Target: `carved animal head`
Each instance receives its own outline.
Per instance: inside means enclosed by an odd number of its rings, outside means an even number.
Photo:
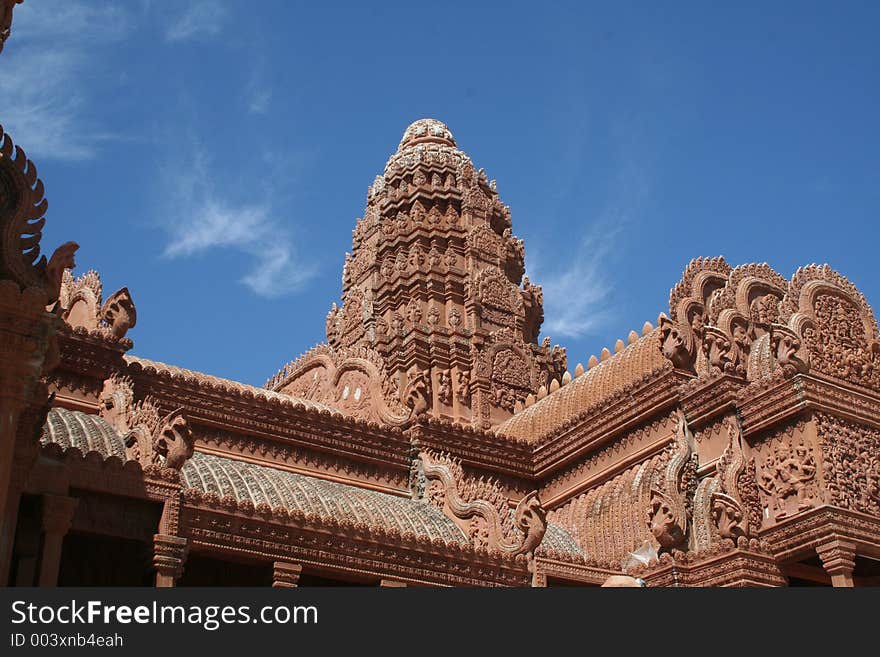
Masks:
[[[153,442],[154,458],[156,462],[166,468],[180,470],[188,459],[193,455],[194,445],[192,431],[180,408],[167,416],[161,421]]]
[[[695,354],[695,347],[693,331],[689,327],[685,327],[663,316],[660,321],[660,328],[661,350],[664,356],[671,361],[674,367],[692,372]]]
[[[114,374],[105,381],[99,399],[100,408],[99,415],[121,433],[126,433],[130,428],[130,416],[132,408],[134,395],[132,382],[130,378]]]
[[[778,365],[788,377],[800,372],[805,372],[809,369],[806,363],[796,356],[801,347],[801,342],[796,333],[787,327],[780,325],[772,325],[771,330],[771,346]]]
[[[709,325],[704,330],[702,348],[713,374],[718,374],[735,371],[736,362],[737,349],[729,337],[722,331]]]
[[[747,524],[744,520],[744,513],[741,505],[733,497],[720,493],[714,493],[712,500],[712,517],[720,536],[724,538],[735,540],[742,536],[747,536]]]
[[[685,529],[684,522],[679,518],[680,514],[674,501],[662,492],[652,488],[647,518],[648,528],[661,547],[668,550],[683,545],[685,538]]]
[[[66,242],[56,249],[49,260],[46,269],[46,282],[50,302],[54,302],[59,298],[62,283],[63,275],[65,269],[71,269],[76,266],[74,255],[80,246],[74,242]]]
[[[522,545],[514,553],[531,554],[541,542],[546,532],[547,525],[546,510],[542,507],[537,491],[532,491],[521,500],[515,510],[515,524],[525,535]]]
[[[124,337],[127,331],[136,325],[137,317],[136,310],[130,294],[127,288],[122,288],[107,299],[101,311],[101,318],[109,325],[111,335],[116,338],[120,338]]]
[[[151,439],[144,426],[140,425],[135,427],[125,435],[124,439],[126,459],[136,461],[143,466],[149,465],[152,461]]]

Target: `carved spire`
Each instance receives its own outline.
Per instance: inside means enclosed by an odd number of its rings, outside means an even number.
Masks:
[[[383,398],[374,403],[370,418],[392,422],[383,407],[409,409],[410,417],[424,413],[486,428],[505,420],[542,387],[562,380],[567,367],[564,348],[536,342],[543,319],[542,289],[524,277],[524,244],[512,234],[510,211],[501,201],[494,183],[460,150],[448,127],[435,119],[420,119],[406,129],[398,147],[368,191],[365,212],[354,228],[351,253],[345,257],[341,306],[331,310],[326,323],[330,362],[324,364],[335,372],[357,367],[345,359],[351,349],[370,350],[383,377],[397,384],[382,389],[381,382],[373,381]],[[274,389],[300,392],[305,386],[296,380],[315,373],[302,358],[270,382]],[[322,402],[337,405],[340,381],[322,391]]]

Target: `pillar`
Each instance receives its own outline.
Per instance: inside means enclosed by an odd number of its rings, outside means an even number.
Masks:
[[[154,539],[154,556],[153,561],[156,572],[155,587],[175,587],[177,580],[181,577],[188,552],[188,540],[178,536],[163,534],[155,534]]]
[[[21,490],[11,488],[8,493],[7,500],[7,507],[0,521],[0,586],[6,586],[9,580],[15,532],[18,519],[18,514],[21,497]]]
[[[294,588],[298,586],[298,582],[302,571],[302,564],[276,561],[273,565],[273,581],[272,586],[278,588]]]
[[[38,288],[28,288],[22,292],[18,284],[10,280],[3,280],[0,274],[0,512],[5,512],[9,497],[12,493],[13,465],[20,417],[27,408],[42,407],[49,395],[39,383],[49,350],[49,343],[57,318],[45,311],[47,296],[45,290]],[[0,216],[0,224],[6,226],[6,216]]]
[[[44,494],[42,498],[42,526],[43,536],[39,570],[38,585],[42,587],[52,587],[57,586],[64,537],[70,529],[79,499],[60,495]]]
[[[836,538],[817,547],[816,550],[826,572],[831,576],[832,586],[837,587],[853,587],[853,572],[855,565],[856,549],[854,543]]]

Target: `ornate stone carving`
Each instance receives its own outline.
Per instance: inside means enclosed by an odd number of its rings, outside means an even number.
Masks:
[[[537,491],[533,491],[521,499],[512,514],[506,496],[496,481],[481,478],[477,480],[465,476],[459,462],[451,457],[424,450],[419,453],[420,467],[428,483],[426,496],[429,501],[443,510],[444,514],[461,526],[476,547],[513,555],[522,554],[533,554],[543,538],[547,528],[546,514],[539,501]]]
[[[660,345],[661,351],[666,358],[670,360],[676,369],[688,371],[693,371],[696,352],[695,334],[690,327],[684,326],[666,317],[661,317],[660,324]]]
[[[133,384],[130,377],[114,374],[105,381],[100,396],[100,414],[124,439],[127,459],[139,462],[143,468],[180,470],[193,453],[194,441],[191,429],[181,408],[162,416],[154,399],[149,396],[135,403]]]
[[[0,278],[13,280],[22,288],[33,287],[43,289],[47,296],[47,303],[53,303],[59,298],[64,270],[75,266],[74,254],[79,247],[75,242],[66,242],[55,250],[48,262],[44,256],[40,256],[40,242],[48,204],[45,198],[43,183],[38,177],[36,168],[20,147],[14,145],[11,138],[0,125],[0,219],[2,223],[2,241],[0,245]]]
[[[773,519],[778,520],[799,513],[815,505],[818,494],[817,465],[813,447],[804,436],[802,428],[793,432],[789,431],[780,433],[777,437],[764,442],[758,450],[760,457],[756,458],[757,474],[757,483],[761,493],[763,507],[773,514]]]
[[[703,339],[702,348],[708,364],[710,375],[715,376],[723,374],[730,374],[736,376],[745,376],[746,371],[742,356],[742,342],[735,339],[716,327],[706,326],[703,330]]]
[[[456,373],[456,383],[455,387],[457,400],[463,404],[468,404],[471,398],[470,387],[471,380],[469,371],[458,370]]]
[[[647,513],[647,521],[651,534],[663,550],[670,550],[685,547],[693,496],[696,485],[696,466],[697,458],[694,438],[688,427],[683,414],[681,414],[672,456],[662,478],[652,486],[650,502]]]
[[[111,335],[118,339],[124,338],[128,330],[136,325],[137,317],[135,306],[127,288],[122,288],[109,297],[101,309],[100,318],[107,326]]]
[[[497,191],[483,171],[476,171],[467,155],[458,149],[447,128],[434,120],[425,120],[426,133],[415,135],[424,122],[415,122],[370,188],[363,220],[357,222],[353,233],[351,254],[345,259],[341,307],[327,315],[327,338],[331,360],[339,366],[339,350],[362,345],[374,350],[380,362],[375,369],[384,376],[402,377],[414,367],[431,371],[433,377],[447,370],[470,371],[475,379],[466,386],[452,386],[464,407],[442,402],[421,412],[487,427],[510,416],[529,394],[537,394],[540,385],[562,377],[566,366],[565,350],[536,343],[543,317],[541,289],[527,282],[521,289],[524,249],[522,241],[513,236],[509,209],[500,202]],[[291,383],[303,371],[310,356],[306,354],[273,377],[272,389],[298,391]],[[498,371],[488,387],[486,379],[492,378],[492,360],[500,346],[511,350],[503,355],[515,369]],[[402,421],[394,408],[389,414],[380,409],[377,420],[394,426]],[[391,405],[400,399],[414,401],[406,390],[402,395],[384,394]],[[470,394],[479,395],[475,413],[470,410]],[[435,377],[438,392],[447,400],[446,387]],[[338,409],[339,394],[323,401]],[[387,386],[376,381],[376,388],[385,391]]]
[[[880,388],[880,344],[876,320],[864,297],[850,281],[827,266],[811,266],[798,269],[793,277],[780,309],[780,319],[802,339],[804,353],[812,370],[875,389]]]
[[[755,535],[760,527],[762,519],[762,511],[754,477],[754,462],[746,460],[741,429],[738,422],[732,417],[725,422],[729,440],[717,463],[715,476],[701,482],[695,498],[694,523],[697,531],[695,548],[699,551],[705,550],[725,539],[735,542]],[[712,522],[711,531],[707,534],[700,531],[707,514]]]
[[[278,588],[296,588],[302,572],[302,564],[275,561],[273,564],[273,581],[272,586]]]
[[[438,375],[438,399],[440,403],[448,406],[452,404],[452,378],[449,370],[443,370]]]
[[[60,297],[63,275],[65,270],[75,268],[75,262],[74,254],[79,249],[79,245],[74,242],[66,242],[60,246],[55,250],[50,258],[46,267],[46,288],[49,295],[49,299],[50,303],[56,301]]]
[[[99,413],[119,434],[124,434],[132,428],[131,415],[134,405],[134,391],[132,378],[115,373],[105,381],[99,397],[100,409]]]
[[[114,293],[102,304],[102,286],[99,274],[95,271],[91,270],[77,279],[73,278],[69,271],[65,269],[59,291],[59,301],[62,309],[61,316],[73,329],[82,328],[117,342],[124,339],[128,330],[135,326],[137,318],[136,308],[127,288],[123,288]]]
[[[157,573],[157,586],[174,586],[176,580],[181,577],[188,553],[188,540],[179,536],[156,534],[154,537],[154,554],[153,563]]]
[[[181,408],[165,416],[159,423],[153,439],[153,463],[163,468],[179,471],[187,460],[192,456],[194,447],[192,431]]]
[[[423,414],[430,408],[431,402],[431,393],[430,372],[427,370],[421,370],[414,368],[408,372],[408,381],[403,391],[403,397],[404,403],[411,411],[413,417],[417,417]]]
[[[816,413],[814,417],[819,441],[822,449],[825,484],[831,504],[880,517],[880,430],[824,413]]]

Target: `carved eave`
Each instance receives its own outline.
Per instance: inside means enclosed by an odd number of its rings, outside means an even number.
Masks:
[[[61,347],[62,366],[68,363],[85,367],[81,369],[70,368],[80,374],[102,378],[109,376],[110,371],[118,369],[122,361],[121,357],[134,346],[130,338],[116,338],[103,331],[86,329],[81,327],[72,328],[65,323],[59,331],[59,342]],[[111,366],[112,370],[107,370],[106,365]]]
[[[880,518],[856,511],[823,505],[784,519],[772,527],[761,532],[760,537],[779,562],[791,561],[814,556],[816,548],[832,540],[843,539],[854,544],[859,554],[880,560]]]
[[[678,403],[680,386],[693,377],[680,371],[664,369],[650,375],[631,388],[590,407],[574,418],[569,419],[558,431],[545,438],[535,447],[534,464],[536,477],[544,477],[612,441],[622,433],[636,428],[667,412]]]
[[[630,574],[644,578],[648,587],[690,587],[694,586],[707,587],[772,587],[785,586],[787,582],[774,558],[758,546],[756,540],[743,547],[735,547],[729,540],[726,544],[702,553],[678,553],[675,558],[664,554],[660,561]]]
[[[773,425],[781,423],[808,409],[824,411],[837,416],[880,428],[880,396],[867,394],[853,387],[812,374],[799,374],[790,379],[777,377],[752,384],[741,391],[738,406],[745,436],[751,436]]]
[[[51,391],[56,393],[55,405],[67,408],[94,413],[98,411],[98,395],[105,379],[124,367],[123,355],[132,347],[131,339],[116,339],[98,331],[90,331],[80,328],[74,329],[59,321],[60,326],[57,336],[60,353],[60,363],[48,377]],[[84,395],[73,395],[69,393],[80,389]]]
[[[135,382],[139,395],[152,395],[164,409],[183,407],[191,423],[245,436],[251,444],[250,457],[270,461],[273,448],[291,446],[310,452],[327,455],[350,462],[373,464],[396,474],[400,481],[407,481],[409,442],[400,429],[345,416],[341,413],[279,394],[259,389],[228,385],[219,379],[193,375],[179,375],[161,365],[132,359],[128,364],[127,372]]]
[[[115,456],[106,456],[96,451],[83,452],[77,447],[65,448],[55,442],[41,445],[39,460],[30,473],[27,490],[31,490],[35,493],[56,489],[60,485],[58,464],[64,464],[64,485],[74,489],[89,491],[108,495],[160,501],[174,497],[181,491],[176,472],[166,469],[158,469],[147,473],[136,460],[122,460]]]
[[[533,457],[533,447],[530,443],[495,434],[494,432],[452,422],[448,420],[424,417],[419,419],[406,433],[413,441],[417,440],[422,447],[438,451],[444,451],[471,467],[497,473],[501,473],[528,480],[534,480]]]
[[[180,534],[190,540],[193,547],[237,554],[265,560],[286,560],[332,572],[344,573],[361,578],[389,577],[412,584],[475,586],[489,583],[499,586],[526,586],[531,579],[525,555],[512,556],[474,548],[466,544],[422,539],[412,535],[359,524],[353,524],[280,509],[252,509],[245,507],[230,511],[190,490],[181,505]]]
[[[695,430],[699,430],[717,418],[735,409],[738,396],[747,383],[743,378],[728,375],[723,375],[706,379],[701,378],[691,381],[682,387],[680,403],[690,426]]]

